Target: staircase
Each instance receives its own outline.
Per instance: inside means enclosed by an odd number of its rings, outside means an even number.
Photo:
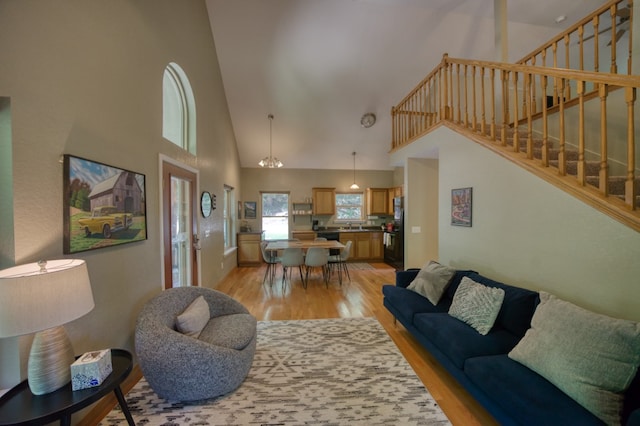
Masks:
[[[638,115],[635,109],[637,92],[640,87],[640,76],[631,75],[631,41],[629,37],[627,64],[622,75],[618,73],[616,46],[621,47],[616,41],[616,31],[612,29],[612,42],[609,46],[612,72],[605,73],[594,70],[584,70],[584,54],[603,55],[598,44],[587,40],[598,39],[604,17],[609,16],[614,29],[618,18],[623,13],[629,26],[632,22],[631,0],[613,0],[515,64],[449,58],[446,53],[441,63],[392,110],[392,151],[400,149],[440,126],[447,126],[526,169],[635,230],[640,232],[640,165],[636,154],[639,141],[635,125]],[[578,69],[558,68],[572,63],[572,47],[579,53]],[[564,44],[565,56],[559,64],[558,43]],[[552,56],[553,68],[546,67],[549,57]]]

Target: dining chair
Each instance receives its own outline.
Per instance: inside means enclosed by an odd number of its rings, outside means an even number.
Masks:
[[[306,282],[305,289],[308,284],[309,271],[314,268],[321,267],[323,279],[328,289],[328,268],[329,250],[325,248],[313,247],[308,249],[305,258],[305,264],[306,268],[305,275]]]
[[[329,256],[329,264],[337,267],[339,280],[340,285],[342,285],[342,271],[345,272],[350,282],[351,281],[347,264],[348,257],[349,258],[352,245],[352,241],[350,240],[345,243],[345,248],[341,249],[340,254],[336,255]]]
[[[270,286],[272,286],[275,279],[277,268],[277,264],[281,262],[281,258],[277,256],[277,251],[271,250],[265,250],[269,242],[267,241],[262,241],[260,244],[263,259],[267,266],[266,270],[264,275],[262,284],[264,285],[268,278]]]
[[[305,259],[304,254],[301,248],[285,248],[281,257],[280,262],[282,266],[283,272],[283,277],[282,281],[283,291],[286,284],[287,272],[289,273],[289,280],[291,280],[291,268],[298,267],[301,280],[305,289],[306,285],[302,271],[302,267],[305,263]]]

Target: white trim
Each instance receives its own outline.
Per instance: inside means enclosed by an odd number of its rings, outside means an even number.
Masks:
[[[168,156],[164,154],[160,153],[158,166],[159,174],[158,184],[159,184],[158,212],[159,221],[160,251],[160,263],[162,266],[162,270],[164,271],[164,245],[163,222],[163,163],[168,163],[186,170],[196,175],[196,196],[200,195],[200,187],[199,170]],[[201,286],[202,280],[201,250],[197,250],[197,257],[198,271],[196,271],[198,279],[198,285]],[[197,219],[196,227],[198,236],[200,237],[201,224],[200,221],[200,215],[195,211],[195,215]],[[161,288],[165,289],[165,281],[164,272],[161,272]]]

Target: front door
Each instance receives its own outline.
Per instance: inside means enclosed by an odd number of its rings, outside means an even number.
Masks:
[[[192,286],[198,286],[197,241],[193,241],[197,238],[197,210],[196,206],[197,174],[174,164],[163,161],[162,165],[163,185],[162,203],[163,207],[163,235],[165,288]]]

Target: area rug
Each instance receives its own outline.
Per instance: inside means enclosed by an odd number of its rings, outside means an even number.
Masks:
[[[137,425],[360,425],[450,425],[448,420],[378,321],[373,318],[284,321],[262,321],[258,323],[258,342],[254,362],[246,380],[235,392],[218,398],[192,403],[176,403],[159,398],[143,378],[126,396],[130,410]],[[101,425],[127,425],[120,408],[115,408],[102,420]]]

